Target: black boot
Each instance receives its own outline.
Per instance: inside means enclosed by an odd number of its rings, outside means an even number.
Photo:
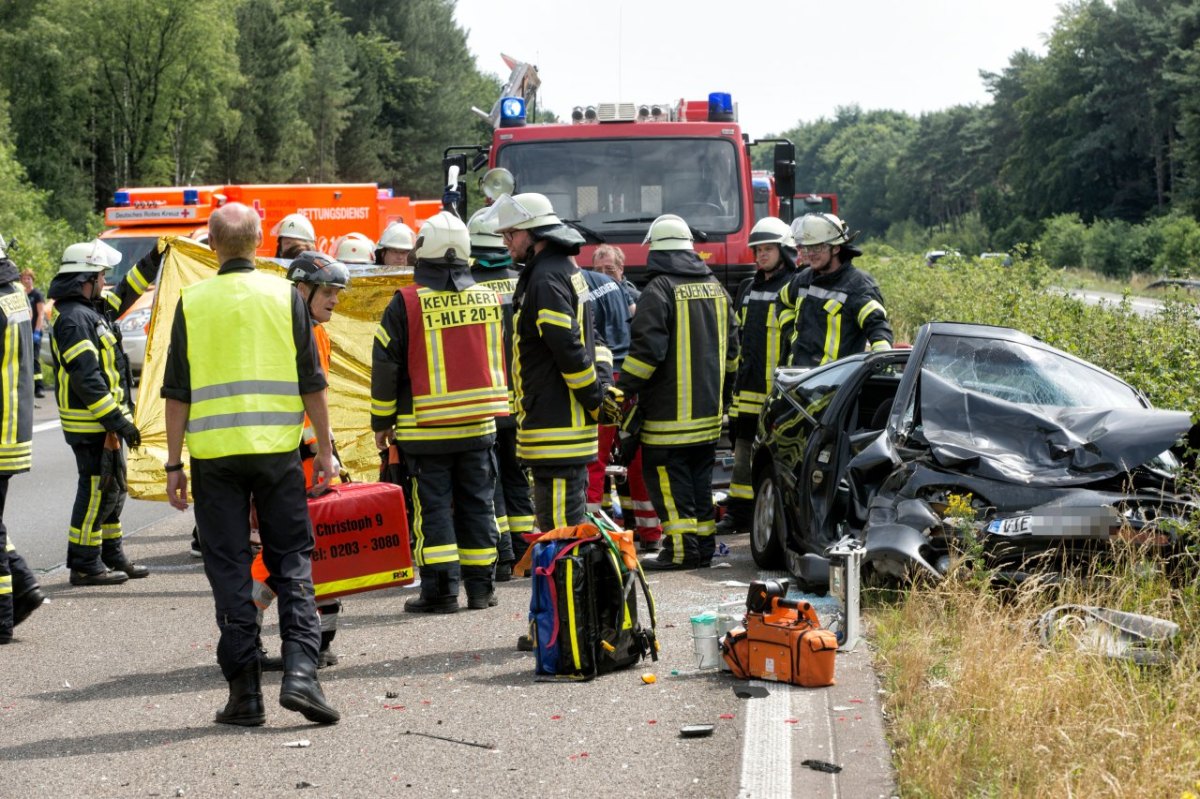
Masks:
[[[323,630],[322,632],[317,664],[318,669],[323,669],[332,666],[337,665],[339,661],[339,657],[331,648],[332,642],[336,636],[337,629]],[[340,610],[340,601],[337,608]],[[327,615],[328,611],[321,615]]]
[[[13,603],[13,623],[14,627],[20,624],[45,602],[46,598],[45,594],[41,591],[39,586],[35,585],[14,598]]]
[[[224,709],[217,712],[214,720],[218,723],[242,726],[262,726],[265,722],[266,718],[261,687],[261,668],[257,659],[249,663],[229,681],[229,698]]]
[[[101,560],[101,546],[85,546],[73,543],[68,543],[67,565],[70,570],[69,583],[74,586],[100,586],[122,584],[130,578],[124,571],[114,571],[107,568]]]
[[[406,601],[404,605],[405,612],[422,613],[456,613],[459,608],[457,599],[458,589],[458,576],[448,571],[435,571],[423,569],[421,573],[420,595]]]
[[[515,561],[503,560],[497,562],[494,582],[508,582],[512,580],[513,576],[513,568]]]
[[[271,655],[262,643],[261,636],[257,636],[255,644],[262,672],[283,672],[283,661],[281,657]]]
[[[102,561],[109,570],[116,572],[124,572],[129,579],[137,579],[147,577],[149,573],[148,567],[131,562],[125,555],[120,539],[104,541],[102,548]]]
[[[284,667],[284,674],[280,696],[280,703],[284,708],[298,712],[310,721],[323,724],[334,724],[340,720],[340,713],[329,705],[324,696],[316,674],[317,666],[315,660],[304,651],[301,644],[291,641],[284,641],[282,648]]]
[[[494,589],[492,567],[465,566],[461,568],[462,579],[467,595],[467,608],[473,610],[484,609],[498,605]]]

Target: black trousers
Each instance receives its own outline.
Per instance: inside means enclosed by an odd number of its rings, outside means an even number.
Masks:
[[[428,574],[447,571],[455,583],[461,575],[468,588],[476,581],[490,586],[492,570],[497,558],[498,531],[494,506],[496,468],[492,448],[437,454],[404,453],[413,476],[415,558],[424,582]]]
[[[559,466],[535,465],[531,467],[533,478],[533,499],[538,527],[543,533],[562,527],[578,525],[586,521],[588,477],[586,464]]]
[[[287,453],[231,456],[211,459],[192,458],[191,466],[195,516],[203,549],[203,564],[213,593],[220,638],[216,657],[227,680],[258,657],[257,642],[259,631],[256,608],[252,596],[250,526],[251,495],[257,510],[264,562],[278,596],[277,606],[281,640],[299,644],[315,665],[321,635],[312,585],[311,557],[314,541],[305,492],[305,479],[297,449]]]
[[[101,560],[101,542],[110,542],[110,548],[118,547],[122,536],[120,518],[126,499],[126,464],[124,448],[113,452],[114,465],[112,479],[105,483],[101,478],[102,464],[105,456],[103,435],[97,435],[94,441],[71,445],[76,459],[78,476],[77,491],[70,519],[67,564],[71,569],[95,573],[105,570]]]
[[[642,446],[643,472],[648,493],[662,524],[664,557],[687,566],[707,565],[711,562],[715,549],[715,528],[712,498],[712,474],[716,443],[682,447]]]
[[[530,532],[534,525],[534,510],[530,485],[520,461],[516,455],[516,427],[498,428],[494,450],[497,466],[497,477],[494,498],[495,511],[500,530],[498,549],[500,560],[514,560],[520,557],[527,545],[521,535]]]
[[[37,580],[32,571],[8,539],[6,527],[3,520],[9,482],[11,474],[0,474],[0,639],[11,639],[13,632],[13,599],[38,586]]]

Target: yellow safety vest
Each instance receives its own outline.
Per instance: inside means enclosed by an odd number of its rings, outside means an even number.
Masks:
[[[281,453],[298,448],[305,413],[299,391],[292,313],[292,284],[284,279],[259,272],[229,272],[184,288],[181,299],[187,331],[187,351],[191,380],[191,400],[186,437],[188,451],[195,458],[216,458],[234,455]]]

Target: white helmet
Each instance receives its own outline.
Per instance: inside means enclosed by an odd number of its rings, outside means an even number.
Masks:
[[[344,264],[373,264],[375,244],[364,234],[353,232],[342,237],[336,246],[335,259]]]
[[[642,244],[649,244],[649,251],[692,250],[694,237],[688,224],[683,218],[673,214],[666,214],[660,216],[652,222]]]
[[[442,211],[426,220],[418,232],[415,250],[415,256],[418,262],[434,262],[448,265],[467,265],[471,249],[470,236],[466,225],[454,214]]]
[[[776,244],[782,247],[793,247],[797,246],[790,226],[777,217],[764,217],[755,224],[750,233],[748,242],[751,247],[767,244]]]
[[[67,247],[63,254],[60,268],[58,274],[81,273],[100,273],[116,266],[121,263],[123,257],[120,252],[100,239],[96,239],[92,241],[74,244]]]
[[[284,217],[271,232],[278,238],[285,237],[315,243],[316,239],[315,229],[311,223],[303,214],[293,213]]]
[[[834,245],[849,244],[856,235],[849,233],[847,224],[836,216],[828,213],[809,213],[793,221],[791,227],[796,243],[800,246],[809,246],[825,244]]]
[[[415,236],[411,228],[402,221],[395,221],[388,225],[382,234],[376,246],[379,250],[386,248],[401,251],[411,251],[415,245]]]
[[[7,258],[7,244],[3,236],[0,234],[0,259]]]
[[[496,222],[495,218],[489,214],[489,209],[481,208],[472,215],[467,224],[471,247],[475,249],[504,249],[505,245],[502,236],[495,232]]]
[[[500,234],[513,230],[526,230],[549,226],[561,225],[561,221],[555,213],[551,203],[546,196],[538,193],[524,193],[513,196],[506,194],[501,196],[494,204],[487,209],[491,219],[495,219],[495,233]]]

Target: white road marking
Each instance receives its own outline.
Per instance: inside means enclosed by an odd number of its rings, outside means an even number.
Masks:
[[[791,715],[791,685],[765,681],[751,680],[749,686],[766,688],[770,692],[767,697],[745,700],[746,720],[744,737],[743,764],[738,799],[789,799],[792,794],[792,726],[785,722]]]
[[[61,420],[53,420],[45,422],[33,426],[32,431],[34,434],[61,427]]]

